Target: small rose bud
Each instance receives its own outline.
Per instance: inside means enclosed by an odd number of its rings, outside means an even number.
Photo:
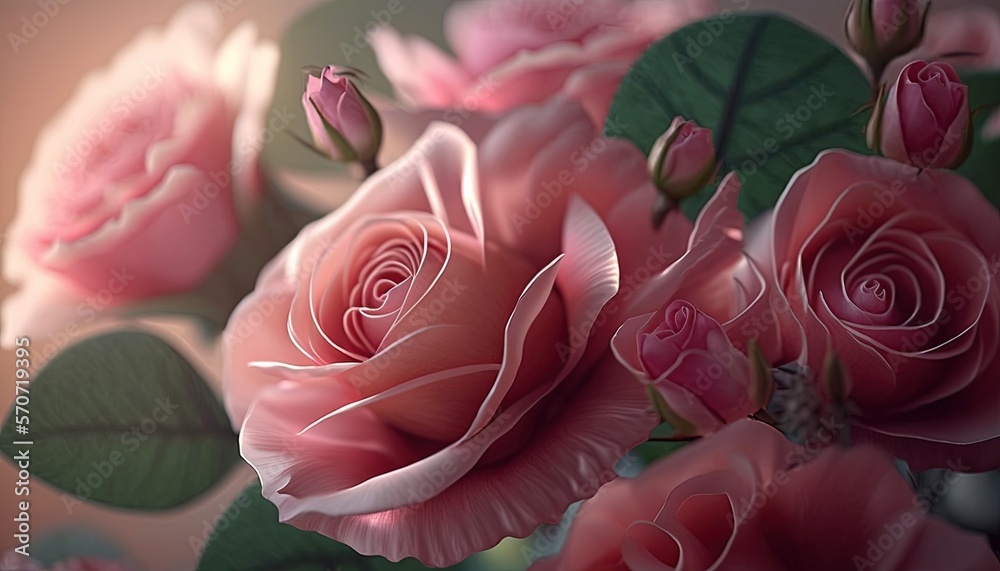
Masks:
[[[872,71],[877,84],[887,64],[895,58],[911,51],[919,44],[923,36],[925,20],[927,13],[927,3],[923,0],[854,0],[849,9],[846,21],[846,30],[849,41],[854,48],[868,63]]]
[[[905,66],[884,100],[879,100],[868,128],[868,137],[871,147],[885,156],[921,169],[932,168],[956,168],[964,162],[970,153],[973,140],[967,86],[963,84],[954,69],[949,64],[915,61]]]
[[[658,189],[668,198],[674,202],[698,192],[715,178],[718,167],[711,131],[681,117],[676,117],[668,129],[655,142],[649,154],[648,165],[653,180]]]
[[[684,432],[705,435],[715,431],[725,424],[746,417],[760,408],[751,394],[751,366],[747,357],[734,346],[719,323],[687,302],[678,300],[670,303],[666,308],[655,314],[639,332],[635,341],[644,379],[666,404],[657,407],[662,417]]]
[[[324,67],[319,76],[309,75],[302,102],[314,144],[317,149],[335,161],[368,163],[373,162],[381,144],[382,126],[378,113],[356,87],[353,80],[358,76],[352,71],[331,66]]]

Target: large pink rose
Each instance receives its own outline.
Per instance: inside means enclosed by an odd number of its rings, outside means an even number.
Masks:
[[[712,0],[606,0],[579,2],[552,0],[479,0],[457,3],[450,7],[445,20],[445,34],[457,57],[452,57],[422,37],[403,37],[392,28],[382,28],[371,36],[380,65],[402,101],[420,108],[465,108],[500,112],[523,103],[542,101],[561,91],[581,101],[596,120],[602,123],[618,84],[631,64],[654,40],[715,10]]]
[[[743,420],[656,463],[635,479],[619,479],[603,487],[578,513],[560,554],[532,565],[531,571],[703,571],[733,569],[842,571],[848,569],[870,569],[874,571],[914,571],[930,569],[989,571],[1000,567],[985,538],[963,531],[926,514],[926,501],[917,498],[899,474],[890,457],[872,448],[824,451],[816,457],[806,449],[793,446],[779,432],[760,422]]]
[[[253,25],[241,25],[223,40],[217,12],[207,2],[185,6],[164,29],[146,30],[120,52],[109,66],[86,77],[70,100],[40,134],[32,158],[20,181],[19,209],[4,245],[4,278],[21,287],[3,305],[4,345],[10,344],[14,335],[40,334],[89,320],[99,311],[126,301],[188,290],[197,285],[235,242],[239,232],[238,209],[256,198],[258,136],[263,129],[265,108],[270,100],[278,56],[274,43],[258,43]]]
[[[526,106],[505,119],[477,146],[460,128],[435,123],[406,156],[370,177],[344,207],[307,228],[261,274],[255,291],[235,310],[224,336],[224,393],[235,428],[241,426],[241,453],[260,475],[264,495],[278,506],[281,520],[331,536],[364,554],[380,554],[394,561],[410,556],[437,567],[452,564],[509,536],[525,536],[543,521],[558,521],[568,504],[593,494],[599,484],[614,477],[612,466],[623,453],[646,438],[658,421],[641,387],[607,350],[607,340],[628,315],[622,305],[608,312],[609,300],[623,292],[634,296],[634,279],[675,261],[692,227],[678,212],[668,218],[660,231],[633,221],[646,218],[655,198],[642,154],[627,141],[602,139],[581,106],[556,99],[543,106]],[[584,167],[572,157],[598,140],[603,146]]]
[[[850,398],[861,408],[855,438],[880,443],[918,469],[962,464],[975,470],[1000,467],[1000,361],[997,356],[1000,339],[1000,215],[970,181],[944,171],[916,172],[914,168],[886,159],[829,150],[796,175],[753,241],[753,253],[765,261],[805,332],[804,362],[818,372],[829,348],[844,362],[851,378]]]

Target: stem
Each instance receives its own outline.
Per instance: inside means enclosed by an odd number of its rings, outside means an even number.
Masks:
[[[758,411],[752,415],[753,419],[766,423],[774,427],[779,427],[780,423],[769,413],[763,408]]]
[[[367,178],[379,170],[380,167],[378,165],[375,158],[371,157],[360,161],[359,162],[363,170],[363,178]]]
[[[682,442],[690,442],[701,438],[701,436],[670,436],[666,437],[650,437],[647,442],[673,443]]]

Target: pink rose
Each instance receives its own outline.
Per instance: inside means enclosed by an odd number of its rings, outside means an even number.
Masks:
[[[649,156],[649,168],[655,184],[666,196],[676,200],[689,196],[699,191],[715,178],[718,167],[711,131],[681,117],[676,117],[666,132],[658,138],[651,149]]]
[[[241,427],[241,454],[259,473],[265,497],[277,505],[282,520],[341,541],[363,554],[380,554],[394,561],[411,556],[436,567],[450,565],[509,536],[526,536],[543,521],[558,521],[567,505],[593,493],[599,484],[615,476],[611,467],[623,453],[646,438],[657,421],[643,389],[607,350],[607,341],[628,314],[619,307],[598,317],[630,278],[676,260],[675,244],[685,241],[691,225],[678,213],[658,231],[633,221],[650,208],[655,197],[641,152],[624,140],[611,139],[581,174],[570,161],[573,152],[601,138],[582,107],[555,100],[543,106],[526,106],[506,118],[477,145],[454,125],[435,123],[405,157],[372,175],[343,207],[307,228],[262,272],[255,291],[235,310],[224,335],[224,395],[234,426]]]
[[[752,402],[750,391],[751,382],[749,359],[735,348],[718,322],[689,303],[677,300],[650,317],[635,336],[627,328],[625,342],[634,341],[641,370],[637,372],[641,379],[651,383],[673,412],[692,425],[695,433],[708,434],[725,424],[755,412],[762,405]]]
[[[164,30],[149,30],[120,52],[107,68],[93,72],[40,135],[31,162],[21,177],[18,214],[4,243],[4,278],[21,288],[3,303],[4,347],[12,343],[13,335],[31,335],[92,321],[99,311],[127,301],[189,290],[201,282],[237,239],[240,226],[236,208],[256,198],[256,140],[263,128],[264,108],[270,99],[278,58],[276,46],[269,42],[257,44],[255,29],[246,23],[222,41],[220,19],[210,4],[192,4],[181,10]]]
[[[891,459],[874,449],[826,450],[817,456],[788,442],[779,432],[760,422],[745,420],[723,429],[716,435],[690,445],[653,465],[635,479],[620,479],[606,485],[578,512],[560,554],[537,562],[530,571],[632,571],[744,569],[763,570],[778,569],[908,571],[931,569],[986,571],[1000,568],[985,538],[965,532],[926,514],[926,509],[899,474]]]
[[[914,172],[910,167],[891,160],[829,150],[794,177],[771,215],[758,225],[750,251],[769,268],[806,336],[802,360],[818,373],[828,349],[834,350],[846,367],[851,381],[850,397],[861,409],[855,439],[880,443],[919,470],[961,462],[976,470],[1000,467],[1000,360],[997,356],[1000,339],[1000,215],[970,181],[944,171]]]
[[[724,181],[700,214],[688,242],[687,252],[664,272],[650,280],[630,302],[629,315],[636,315],[625,322],[613,337],[612,348],[619,361],[643,384],[653,384],[659,395],[686,426],[674,426],[684,432],[708,434],[731,422],[757,411],[763,405],[753,398],[749,363],[746,354],[748,341],[755,341],[770,364],[783,364],[797,358],[801,342],[794,333],[800,330],[786,312],[778,311],[771,302],[781,297],[773,283],[744,252],[743,231],[744,218],[737,208],[739,189],[738,178],[731,173]]]
[[[383,28],[373,34],[371,40],[380,64],[402,101],[416,107],[477,109],[483,111],[502,111],[524,103],[539,102],[565,89],[569,95],[579,98],[598,123],[602,123],[618,84],[634,60],[656,39],[715,10],[711,0],[609,0],[598,2],[564,2],[556,0],[480,0],[453,4],[446,15],[445,34],[457,57],[452,57],[422,37],[403,37],[391,28]]]
[[[932,10],[928,18],[922,42],[913,52],[895,60],[888,70],[887,78],[896,77],[903,66],[914,60],[937,61],[947,63],[958,69],[1000,69],[1000,15],[995,8],[974,5],[948,10]],[[987,139],[1000,138],[1000,112],[993,112],[988,122],[978,135]]]
[[[318,149],[337,161],[372,161],[381,145],[382,127],[379,115],[354,85],[354,73],[350,70],[328,66],[322,69],[319,76],[309,75],[302,99],[302,103],[313,139]]]
[[[853,0],[848,12],[846,30],[849,41],[856,51],[865,58],[877,76],[881,76],[886,64],[894,58],[910,51],[920,43],[927,11],[927,6],[924,0]]]
[[[921,168],[955,168],[965,161],[971,145],[970,132],[970,112],[968,104],[968,89],[950,65],[915,61],[904,67],[889,93],[880,116],[877,112],[873,119],[875,132],[868,134],[877,141],[877,147],[886,157]]]

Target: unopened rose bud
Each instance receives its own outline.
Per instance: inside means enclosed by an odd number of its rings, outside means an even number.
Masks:
[[[664,196],[674,202],[697,193],[714,179],[718,168],[711,130],[700,127],[692,121],[688,121],[681,117],[676,117],[668,129],[656,140],[649,154],[648,164],[651,176],[656,186]]]
[[[873,150],[895,160],[909,164],[920,169],[933,168],[957,168],[967,159],[973,143],[971,117],[968,102],[968,88],[961,81],[954,69],[949,64],[916,61],[905,66],[884,100],[880,97],[868,127],[868,141]]]
[[[347,162],[357,161],[363,164],[372,164],[381,144],[382,136],[382,125],[378,113],[356,87],[354,80],[357,76],[354,72],[331,66],[324,67],[319,76],[310,75],[302,98],[304,109],[315,147],[333,160]]]
[[[877,84],[887,64],[895,58],[911,51],[919,44],[923,36],[924,26],[927,13],[927,3],[923,0],[854,0],[849,9],[846,21],[846,30],[849,41],[854,48],[868,63],[871,69]]]
[[[676,300],[651,316],[634,341],[644,381],[659,396],[653,400],[662,418],[683,433],[705,435],[712,433],[723,425],[748,416],[760,408],[751,396],[751,369],[747,357],[734,346],[719,322],[686,301]]]

